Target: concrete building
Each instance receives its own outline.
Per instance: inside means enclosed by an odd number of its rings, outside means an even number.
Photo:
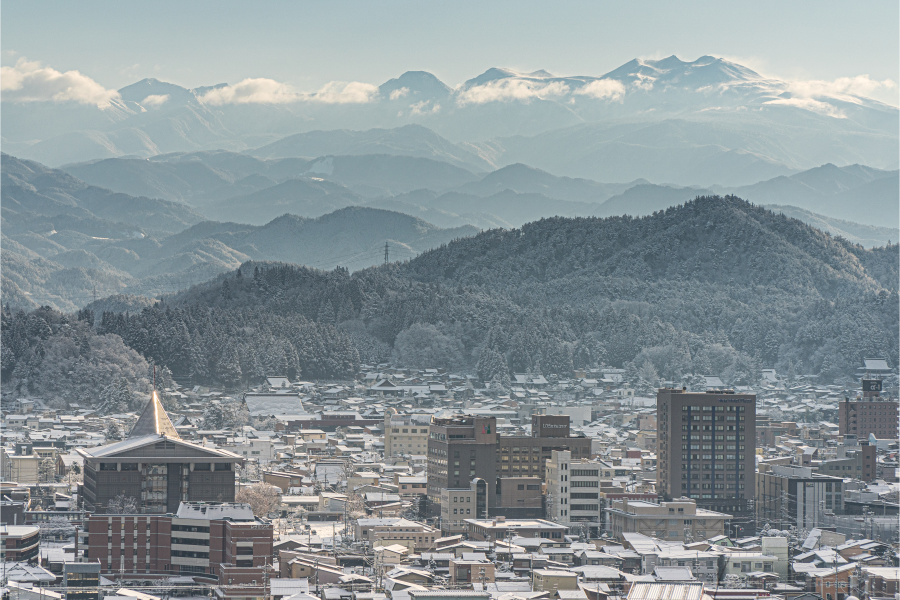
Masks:
[[[22,525],[0,525],[0,561],[7,562],[37,562],[40,550],[40,531],[38,527]]]
[[[495,519],[466,519],[470,539],[477,541],[504,540],[509,536],[517,536],[529,538],[543,538],[553,540],[562,540],[567,528],[563,525],[540,519],[514,520],[500,516]]]
[[[403,455],[423,455],[427,453],[431,415],[413,414],[403,415],[399,414],[393,409],[386,409],[384,420],[384,454],[385,458]]]
[[[497,480],[497,459],[495,451],[497,445],[496,418],[459,415],[448,418],[433,419],[431,423],[428,444],[427,466],[428,486],[427,492],[432,514],[440,515],[441,491],[444,489],[459,489],[464,487],[476,478],[482,479],[490,485]]]
[[[825,513],[844,515],[843,478],[818,474],[810,467],[800,467],[776,465],[760,465],[760,472],[756,473],[756,488],[758,492],[756,505],[759,522],[767,522],[780,529],[787,529],[794,525],[798,527],[810,529],[825,524]]]
[[[21,485],[36,485],[39,481],[40,464],[42,460],[40,457],[32,453],[26,454],[12,454],[8,452],[6,448],[0,448],[0,477],[5,481],[18,483]]]
[[[432,549],[435,541],[440,537],[440,532],[436,529],[424,524],[401,518],[361,518],[356,520],[356,539],[367,542],[370,547],[381,546],[400,545],[417,552]]]
[[[703,393],[689,393],[681,389],[663,388],[657,393],[657,416],[659,424],[658,450],[657,491],[665,501],[685,496],[695,500],[700,508],[730,513],[745,534],[753,534],[755,527],[748,501],[755,498],[756,396],[751,394],[736,394],[731,391],[710,391]]]
[[[837,446],[838,453],[837,457],[823,460],[815,467],[815,471],[820,474],[848,478],[858,479],[863,481],[870,482],[876,479],[876,447],[867,443],[861,443],[858,447],[850,448],[843,446]]]
[[[587,523],[598,535],[603,520],[605,504],[605,499],[600,491],[603,469],[601,464],[587,459],[572,460],[570,451],[553,451],[550,458],[546,463],[546,518],[568,525]]]
[[[626,498],[621,500],[612,500],[606,511],[610,530],[619,540],[624,540],[623,533],[636,533],[669,541],[683,542],[693,540],[704,540],[725,533],[725,520],[730,520],[732,515],[709,510],[698,507],[695,501],[687,498],[674,501],[663,501],[658,504],[642,501],[630,501]]]
[[[839,403],[839,435],[854,435],[859,439],[866,439],[873,433],[877,439],[895,439],[900,437],[900,430],[898,430],[898,400],[879,396],[872,396],[854,399],[845,399]]]
[[[271,524],[254,517],[249,505],[233,503],[212,504],[200,503],[182,503],[175,515],[153,515],[143,514],[89,515],[85,521],[85,531],[82,535],[82,545],[85,549],[84,558],[99,561],[103,573],[122,573],[133,578],[145,578],[149,575],[186,575],[217,579],[224,584],[248,584],[261,577],[260,568],[272,563],[273,529]]]
[[[534,569],[532,578],[533,590],[536,592],[554,592],[560,590],[578,590],[578,585],[577,581],[578,575],[576,572],[553,569]]]
[[[182,502],[233,502],[235,498],[235,466],[244,462],[242,457],[227,451],[189,443],[180,439],[155,392],[126,440],[102,446],[76,450],[84,459],[84,483],[79,486],[85,509],[98,512],[106,510],[109,501],[122,494],[136,499],[142,514],[175,513]]]

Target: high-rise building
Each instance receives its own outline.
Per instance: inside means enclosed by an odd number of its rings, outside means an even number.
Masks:
[[[500,436],[496,434],[496,417],[457,415],[450,418],[432,419],[428,444],[428,496],[431,503],[431,515],[440,515],[441,490],[469,488],[473,479],[482,478],[488,485],[488,511],[491,516],[502,515],[512,518],[534,518],[543,512],[543,507],[533,502],[540,496],[538,487],[545,476],[545,462],[551,458],[552,451],[569,451],[574,458],[590,458],[592,440],[582,435],[572,436],[570,432],[570,417],[566,415],[532,415],[532,436]]]
[[[808,530],[825,524],[825,513],[844,514],[843,478],[816,473],[812,467],[800,467],[785,465],[776,465],[772,466],[761,464],[759,472],[755,474],[758,492],[756,506],[756,512],[760,523],[768,523],[779,529],[788,529],[792,526]]]
[[[872,433],[877,439],[895,439],[900,437],[900,430],[898,430],[898,403],[896,399],[891,399],[880,396],[869,396],[860,398],[842,400],[839,405],[839,434],[844,435],[853,435],[862,440],[867,440]]]
[[[731,391],[708,391],[704,393],[689,393],[682,389],[663,388],[659,390],[657,396],[657,416],[659,425],[658,448],[657,492],[663,500],[669,501],[683,497],[694,499],[698,507],[733,515],[732,524],[746,534],[754,533],[753,517],[748,502],[755,498],[756,396],[752,394],[737,394]]]
[[[106,512],[110,501],[121,495],[134,499],[138,512],[143,514],[162,513],[175,513],[182,502],[233,502],[235,498],[235,465],[242,463],[244,458],[230,452],[189,443],[181,439],[154,392],[137,423],[125,440],[102,446],[76,451],[84,457],[84,482],[79,488],[85,509],[94,512]]]

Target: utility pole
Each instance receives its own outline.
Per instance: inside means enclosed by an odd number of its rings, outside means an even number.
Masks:
[[[389,261],[389,251],[388,242],[385,242],[384,255],[384,264],[387,265]]]

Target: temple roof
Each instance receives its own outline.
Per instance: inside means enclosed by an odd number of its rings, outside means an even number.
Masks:
[[[142,437],[155,434],[180,439],[180,436],[169,418],[159,399],[157,392],[154,390],[149,401],[145,407],[140,417],[128,436],[128,438]]]

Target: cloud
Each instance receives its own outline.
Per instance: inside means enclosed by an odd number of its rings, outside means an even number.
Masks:
[[[619,101],[623,98],[625,91],[624,85],[620,81],[609,79],[602,79],[593,81],[574,91],[575,94],[584,95],[597,99],[607,99],[615,101]]]
[[[404,97],[408,94],[410,90],[406,87],[401,87],[403,88],[396,89],[390,92],[389,97],[390,100],[397,100]]]
[[[831,104],[810,98],[779,98],[765,102],[766,105],[775,105],[788,106],[802,109],[834,118],[846,118],[846,115],[839,109]]]
[[[233,104],[283,104],[301,102],[313,102],[333,104],[360,103],[370,102],[377,94],[378,90],[374,85],[356,82],[330,82],[314,93],[297,92],[292,86],[271,79],[261,78],[252,79],[248,78],[234,85],[226,86],[209,91],[200,99],[205,103],[214,105]]]
[[[169,100],[170,96],[167,94],[163,95],[150,95],[144,98],[140,103],[143,106],[157,107],[163,104]]]
[[[571,90],[564,82],[557,82],[545,83],[540,81],[506,78],[462,90],[457,97],[458,105],[473,104],[480,104],[499,101],[526,100],[566,95]]]
[[[22,57],[11,67],[0,67],[0,92],[4,101],[27,102],[51,101],[58,102],[74,101],[82,104],[106,106],[113,100],[119,98],[119,93],[114,90],[108,90],[92,79],[74,70],[63,73]]]
[[[848,95],[859,96],[869,96],[876,92],[897,88],[897,83],[889,79],[881,81],[873,80],[867,75],[860,75],[855,77],[842,77],[832,81],[822,80],[799,80],[787,82],[789,91],[795,96],[807,98]]]
[[[420,115],[435,114],[439,112],[441,108],[440,104],[436,103],[430,108],[427,106],[432,102],[426,100],[410,105],[411,115]]]

